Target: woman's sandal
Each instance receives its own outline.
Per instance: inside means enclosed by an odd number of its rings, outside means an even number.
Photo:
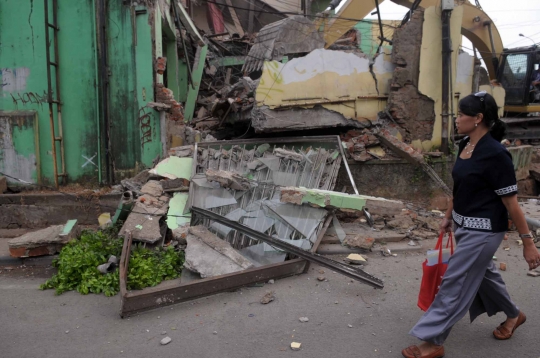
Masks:
[[[435,351],[430,354],[426,355],[422,355],[420,350],[417,346],[413,345],[402,350],[402,355],[406,358],[440,358],[444,357],[445,352],[444,351],[444,347],[442,346]]]
[[[499,340],[505,340],[510,339],[517,328],[521,325],[526,322],[526,316],[520,311],[518,318],[515,325],[512,330],[513,331],[509,331],[504,325],[505,322],[501,323],[501,325],[496,328],[493,332],[494,337]]]

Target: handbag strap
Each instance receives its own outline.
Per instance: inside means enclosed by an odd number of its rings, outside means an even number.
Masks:
[[[442,241],[444,236],[444,232],[440,232],[440,235],[439,235],[437,243],[435,247],[435,250],[440,249],[442,246]]]
[[[455,254],[454,253],[454,245],[452,232],[449,232],[448,234],[448,238],[446,246],[447,249],[450,245],[451,252],[451,255]]]

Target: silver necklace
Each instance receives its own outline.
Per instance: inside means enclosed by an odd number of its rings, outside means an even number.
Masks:
[[[465,150],[466,154],[469,155],[474,151],[475,144],[471,144],[469,141],[466,145]],[[470,146],[470,150],[467,150],[467,148],[469,148]]]

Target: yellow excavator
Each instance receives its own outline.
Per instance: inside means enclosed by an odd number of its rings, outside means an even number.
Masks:
[[[505,114],[503,120],[509,125],[509,139],[540,139],[540,47],[535,45],[530,47],[523,47],[511,49],[505,49],[502,54],[497,79],[500,84],[506,91],[505,102]]]
[[[492,85],[500,84],[506,90],[506,98],[504,102],[504,119],[510,126],[510,138],[520,138],[525,139],[540,138],[540,81],[538,85],[531,85],[539,71],[540,49],[535,46],[527,48],[504,49],[501,37],[491,18],[485,13],[477,1],[473,4],[467,0],[390,0],[395,3],[406,7],[413,11],[418,8],[463,6],[461,34],[469,39],[483,60]],[[384,0],[332,0],[324,12],[315,16],[313,22],[301,16],[286,19],[266,26],[259,33],[244,66],[244,70],[248,73],[262,69],[264,61],[279,60],[285,55],[304,54],[319,48],[328,48],[344,35],[362,19],[379,7]],[[300,34],[309,34],[295,41],[290,34]],[[528,127],[538,124],[538,130],[532,130]]]

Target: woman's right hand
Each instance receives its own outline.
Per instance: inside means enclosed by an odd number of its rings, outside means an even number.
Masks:
[[[443,218],[440,224],[439,228],[441,233],[447,232],[446,233],[452,232],[451,231],[451,220],[447,219],[448,218]]]

